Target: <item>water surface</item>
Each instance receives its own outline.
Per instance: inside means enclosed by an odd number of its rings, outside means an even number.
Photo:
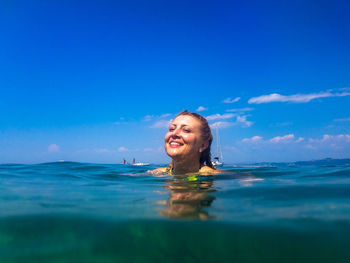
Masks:
[[[31,165],[13,164],[0,165],[0,262],[180,262],[350,262],[350,166],[289,166],[273,167],[252,166],[248,167],[226,166],[227,174],[190,178],[179,176],[154,177],[145,172],[160,166],[141,167],[115,164],[110,165],[67,162],[57,162]]]

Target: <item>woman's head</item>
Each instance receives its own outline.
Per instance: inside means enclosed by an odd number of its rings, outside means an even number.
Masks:
[[[170,125],[167,133],[165,136],[165,148],[168,155],[174,160],[184,160],[182,159],[199,161],[200,165],[206,165],[213,168],[210,155],[210,148],[213,138],[208,122],[205,118],[198,114],[187,111],[183,111],[177,115]]]

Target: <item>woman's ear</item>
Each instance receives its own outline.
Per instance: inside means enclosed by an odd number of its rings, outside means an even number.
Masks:
[[[200,148],[199,149],[200,154],[202,152],[206,149],[208,148],[209,144],[208,142],[204,142],[204,144],[203,142]]]

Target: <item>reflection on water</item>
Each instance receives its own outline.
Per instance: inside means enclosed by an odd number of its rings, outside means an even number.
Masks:
[[[213,176],[193,176],[177,175],[172,178],[165,181],[164,188],[168,189],[170,194],[165,206],[165,209],[159,211],[160,214],[166,217],[172,218],[191,219],[197,219],[206,220],[215,217],[209,214],[206,208],[210,207],[211,203],[215,200],[215,196],[209,194],[217,190],[213,186]]]

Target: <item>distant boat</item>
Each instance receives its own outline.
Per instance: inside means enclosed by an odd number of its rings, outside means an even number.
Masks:
[[[214,161],[212,161],[212,164],[217,167],[219,166],[223,166],[223,162],[220,162],[218,157],[214,157]]]
[[[213,165],[218,167],[219,166],[223,166],[224,162],[223,161],[223,156],[221,148],[220,139],[219,135],[218,126],[216,126],[216,141],[217,145],[216,150],[216,154],[214,158],[213,159],[212,163]]]
[[[132,165],[139,166],[147,166],[151,164],[149,163],[144,163],[140,162],[136,163],[135,158],[133,158],[133,162]]]
[[[138,166],[147,166],[151,164],[149,163],[133,163],[133,165]]]

